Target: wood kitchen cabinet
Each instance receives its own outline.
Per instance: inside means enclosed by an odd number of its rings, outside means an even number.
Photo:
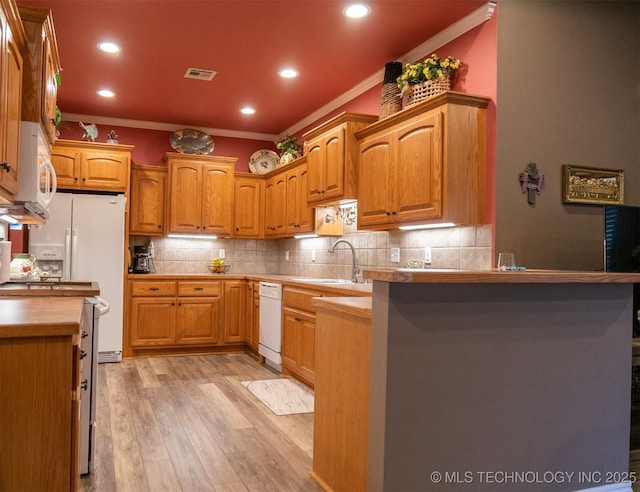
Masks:
[[[302,157],[295,166],[287,169],[286,174],[286,195],[285,232],[289,237],[296,234],[313,232],[315,229],[315,209],[310,207],[307,203],[306,198],[307,191],[308,171],[306,161],[306,157]]]
[[[360,144],[358,211],[358,228],[363,229],[394,229],[401,225],[434,223],[483,224],[486,144],[486,110],[489,98],[453,92],[445,92],[406,109],[367,127],[356,134]]]
[[[131,165],[130,210],[129,233],[135,235],[161,236],[165,234],[167,221],[165,204],[167,195],[168,173],[167,168],[163,166],[153,166]]]
[[[283,373],[292,375],[313,387],[315,376],[315,339],[316,319],[315,308],[311,302],[314,297],[327,296],[320,291],[296,288],[298,287],[285,286],[283,289],[282,346],[282,359]]]
[[[21,53],[25,44],[25,37],[23,28],[14,2],[9,0],[1,0],[0,5],[0,203],[12,203],[18,190],[18,177],[22,88],[23,58]]]
[[[224,331],[223,344],[241,344],[245,343],[245,336],[246,298],[247,288],[245,280],[226,280],[223,282],[224,292]]]
[[[264,209],[264,177],[246,173],[236,173],[234,183],[235,188],[234,193],[234,232],[233,236],[239,238],[259,238],[263,237],[265,212]]]
[[[306,201],[306,185],[308,177],[306,157],[301,157],[271,175],[265,181],[265,237],[291,237],[297,234],[315,231],[315,209],[310,207]]]
[[[79,471],[78,467],[79,415],[82,390],[80,353],[83,301],[81,297],[0,299],[0,415],[0,489],[4,491],[76,491],[78,486]]]
[[[40,122],[51,146],[56,141],[56,129],[54,123],[58,87],[56,77],[61,70],[57,46],[56,35],[50,10],[19,5],[18,9],[25,31],[27,44],[24,53],[24,69],[22,83],[23,96],[22,101],[22,120],[27,121]]]
[[[97,191],[108,191],[128,193],[132,145],[128,145],[78,141],[58,139],[52,149],[51,161],[56,171],[58,189]]]
[[[378,120],[376,116],[348,113],[342,113],[305,134],[308,177],[307,182],[307,202],[312,206],[333,203],[343,199],[355,199],[357,194],[358,172],[358,143],[354,135],[355,132]]]
[[[211,234],[231,237],[233,229],[234,165],[236,158],[190,155],[175,153],[167,153],[165,159],[169,168],[170,210],[168,232],[196,234]]]
[[[265,179],[265,237],[269,238],[278,237],[284,237],[286,230],[286,211],[287,207],[286,196],[286,174],[283,172],[279,172]]]
[[[178,281],[136,280],[131,282],[130,329],[130,345],[135,348],[157,348],[163,346],[200,345],[214,345],[218,343],[222,320],[221,281]]]
[[[246,312],[245,335],[245,343],[253,352],[258,353],[259,347],[259,314],[260,306],[259,285],[259,281],[247,281],[247,305]]]

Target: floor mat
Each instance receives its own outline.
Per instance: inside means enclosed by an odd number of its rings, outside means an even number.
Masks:
[[[305,413],[312,413],[314,409],[314,397],[313,390],[294,380],[289,378],[276,379],[241,382],[247,389],[264,403],[271,411],[277,415],[287,415]]]

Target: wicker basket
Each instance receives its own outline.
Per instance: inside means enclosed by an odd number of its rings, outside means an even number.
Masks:
[[[379,118],[381,119],[391,115],[401,110],[402,103],[400,95],[400,91],[396,83],[388,83],[383,85],[380,104],[380,113]]]
[[[450,80],[449,75],[445,75],[443,78],[436,80],[432,80],[412,85],[406,101],[406,106],[416,104],[428,98],[449,90],[450,88]]]

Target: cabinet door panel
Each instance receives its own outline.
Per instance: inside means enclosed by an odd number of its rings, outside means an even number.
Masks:
[[[246,281],[224,281],[224,343],[243,343],[245,340],[245,324],[246,290]]]
[[[14,42],[8,27],[6,31],[7,37],[4,53],[6,71],[3,75],[6,79],[7,92],[2,103],[2,111],[6,111],[6,119],[4,123],[3,143],[4,147],[2,162],[7,163],[10,167],[8,171],[1,169],[0,186],[12,195],[16,194],[18,190],[18,177],[20,130],[22,87],[22,81],[21,77],[23,62],[18,46]]]
[[[325,160],[325,177],[323,199],[340,197],[344,194],[344,158],[345,152],[344,148],[345,144],[345,131],[342,127],[337,129],[326,137],[325,150],[326,155]]]
[[[152,299],[144,298],[132,298],[131,303],[131,346],[154,346],[171,344],[174,342],[175,326],[175,299],[157,298]]]
[[[298,369],[301,375],[308,379],[310,382],[314,382],[315,376],[315,341],[316,317],[301,313],[299,316],[301,320],[299,323],[300,334],[300,354],[298,364]]]
[[[324,179],[324,153],[322,147],[322,139],[316,141],[310,142],[307,155],[307,168],[308,172],[307,189],[307,202],[313,202],[323,199],[322,194]]]
[[[130,198],[131,202],[130,211],[131,215],[130,224],[130,234],[163,235],[165,228],[165,210],[164,205],[166,193],[167,177],[166,171],[162,170],[157,171],[133,169],[131,175],[131,187]]]
[[[360,189],[358,205],[358,224],[363,225],[382,224],[389,221],[392,210],[394,182],[391,161],[391,134],[389,133],[362,142],[361,151],[360,174]]]
[[[122,161],[128,157],[118,154],[111,154],[104,152],[85,152],[82,157],[81,168],[81,185],[84,187],[89,187],[93,189],[125,191],[126,187],[129,169],[128,163]]]
[[[202,173],[202,213],[201,222],[203,232],[212,234],[225,235],[230,235],[233,219],[232,211],[233,185],[233,169],[230,167],[226,168],[204,165]]]
[[[234,198],[234,233],[235,237],[248,237],[259,238],[263,229],[264,214],[263,199],[263,192],[264,182],[249,178],[248,179],[236,178]]]
[[[221,302],[219,297],[198,297],[196,298],[178,298],[176,315],[177,319],[176,324],[176,342],[179,344],[217,344],[220,325]]]
[[[196,233],[200,232],[201,208],[201,200],[200,189],[201,191],[200,165],[189,163],[180,163],[171,167],[170,173],[171,190],[170,211],[170,221],[169,232],[179,232]]]
[[[440,112],[422,120],[397,130],[397,144],[395,164],[396,177],[394,207],[396,214],[395,220],[401,220],[406,221],[440,217],[442,213],[442,142],[440,137],[442,128],[442,116]]]
[[[287,208],[286,197],[286,175],[282,173],[267,179],[266,188],[265,222],[267,226],[265,233],[266,236],[276,236],[285,234],[286,230],[286,212]]]
[[[70,149],[53,147],[52,151],[51,162],[55,168],[58,188],[64,188],[79,186],[80,162],[79,152]]]
[[[282,352],[283,366],[293,369],[297,368],[299,353],[299,329],[298,312],[287,308],[283,308],[282,327]]]

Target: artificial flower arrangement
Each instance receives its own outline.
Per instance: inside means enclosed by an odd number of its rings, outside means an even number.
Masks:
[[[302,156],[303,150],[303,146],[299,140],[295,137],[287,134],[284,139],[275,143],[276,147],[281,153],[280,160],[282,164],[290,162],[298,157]]]
[[[397,83],[402,95],[413,85],[429,81],[436,81],[448,79],[451,74],[460,67],[461,61],[450,56],[441,59],[434,53],[421,62],[405,65],[402,75],[397,78]]]

